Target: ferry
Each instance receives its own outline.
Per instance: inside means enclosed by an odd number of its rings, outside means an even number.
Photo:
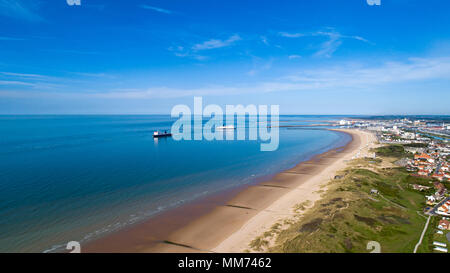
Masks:
[[[215,129],[220,130],[234,130],[235,128],[235,126],[233,125],[229,125],[225,126],[226,125],[222,126],[219,126]]]
[[[172,134],[167,132],[167,131],[162,132],[156,131],[153,134],[153,138],[169,137],[173,135]]]

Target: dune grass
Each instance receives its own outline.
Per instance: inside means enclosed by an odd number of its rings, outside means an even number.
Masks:
[[[430,185],[431,180],[410,176],[404,168],[381,168],[383,158],[375,159],[357,159],[349,163],[350,167],[340,173],[340,178],[331,180],[321,200],[317,202],[300,217],[294,217],[288,227],[283,229],[274,229],[253,241],[250,247],[253,251],[286,252],[294,253],[313,252],[370,252],[367,248],[368,241],[375,241],[380,243],[382,252],[412,252],[422,232],[426,219],[422,213],[425,203],[424,193],[412,189],[411,184]],[[420,252],[432,252],[432,237],[428,236],[420,248]],[[393,156],[392,152],[398,156],[403,155],[400,151],[395,149],[381,150],[388,155],[390,160]],[[378,190],[379,194],[370,194],[372,189]],[[295,208],[304,208],[303,203]]]

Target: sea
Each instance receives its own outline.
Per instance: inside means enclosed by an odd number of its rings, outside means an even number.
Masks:
[[[326,130],[330,126],[318,126],[342,119],[338,116],[280,116],[279,147],[274,151],[261,151],[261,140],[176,140],[172,137],[153,139],[154,130],[170,131],[175,119],[165,115],[122,115],[101,116],[49,115],[45,116],[0,116],[0,252],[63,252],[69,240],[84,243],[140,222],[172,209],[208,196],[253,183],[257,180],[290,168],[321,153],[344,145],[352,139],[347,134]],[[252,126],[247,118],[245,127]]]

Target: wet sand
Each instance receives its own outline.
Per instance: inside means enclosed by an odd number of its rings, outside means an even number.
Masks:
[[[257,184],[234,190],[189,204],[126,229],[109,235],[82,246],[82,252],[243,252],[252,240],[267,230],[276,222],[291,215],[293,206],[307,200],[314,202],[320,198],[318,191],[322,185],[332,178],[337,171],[345,167],[345,162],[355,156],[364,156],[364,149],[369,148],[369,144],[373,142],[373,138],[369,133],[353,130],[338,130],[352,135],[352,141],[344,147],[331,150],[299,164],[294,167]]]

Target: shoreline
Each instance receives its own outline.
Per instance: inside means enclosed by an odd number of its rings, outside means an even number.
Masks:
[[[353,130],[333,130],[349,134],[353,138],[347,145],[333,149],[318,155],[307,161],[301,162],[291,169],[275,174],[269,179],[206,198],[200,202],[194,202],[183,207],[145,221],[127,229],[110,234],[88,243],[82,247],[83,252],[241,252],[245,250],[250,242],[282,217],[288,216],[291,212],[293,206],[306,200],[315,201],[320,197],[316,191],[320,189],[322,179],[325,173],[330,173],[330,168],[335,169],[337,165],[341,166],[342,162],[366,142],[360,140],[362,132]]]
[[[375,142],[375,137],[370,133],[357,130],[340,129],[336,131],[346,132],[352,136],[352,141],[340,152],[331,151],[323,154],[318,161],[324,165],[318,172],[306,179],[301,183],[297,184],[295,188],[275,201],[264,210],[260,212],[250,220],[245,223],[240,229],[224,240],[211,250],[215,252],[227,253],[232,252],[241,252],[249,250],[249,244],[255,239],[262,235],[267,231],[275,224],[281,221],[292,219],[294,212],[294,207],[299,204],[308,201],[310,203],[302,213],[301,215],[307,212],[309,208],[313,207],[315,202],[322,198],[321,193],[327,190],[325,185],[335,176],[337,172],[345,168],[348,161],[356,157],[362,157],[369,156],[369,151],[373,146]]]

